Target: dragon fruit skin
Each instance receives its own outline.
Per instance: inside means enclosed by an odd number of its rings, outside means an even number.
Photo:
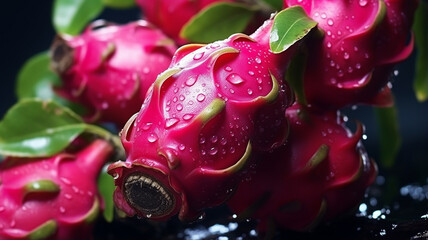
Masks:
[[[159,76],[149,93],[138,115],[131,118],[122,131],[121,136],[127,156],[126,162],[117,162],[109,166],[108,173],[114,177],[116,188],[114,197],[116,206],[131,216],[136,214],[140,216],[158,220],[165,220],[178,213],[179,220],[191,221],[201,216],[204,209],[223,203],[229,198],[246,167],[251,164],[251,149],[265,150],[272,149],[282,144],[286,140],[288,124],[283,113],[293,100],[288,87],[282,80],[281,68],[289,58],[288,51],[281,55],[276,55],[269,51],[268,38],[272,23],[269,21],[252,35],[236,34],[223,41],[219,41],[206,45],[187,45],[182,47],[175,53],[170,68]]]
[[[387,84],[395,64],[407,58],[413,49],[413,38],[407,43],[410,33],[413,16],[417,5],[417,0],[406,1],[402,0],[340,0],[336,1],[284,0],[284,7],[300,5],[304,8],[308,15],[318,22],[318,27],[324,31],[324,37],[320,39],[314,39],[308,45],[308,61],[304,79],[304,90],[307,102],[322,109],[339,109],[346,106],[358,104],[372,104],[382,106],[386,106],[392,103],[392,99],[390,95],[390,88]]]
[[[52,66],[61,77],[63,85],[57,91],[71,101],[81,103],[90,110],[88,121],[112,122],[121,128],[131,116],[139,110],[149,86],[154,82],[158,74],[165,70],[169,65],[176,48],[173,42],[160,31],[144,21],[138,21],[123,25],[109,25],[97,29],[97,22],[87,28],[85,32],[79,36],[62,36],[52,46],[53,59]]]
[[[321,221],[331,219],[347,212],[357,206],[364,195],[366,189],[373,181],[377,172],[376,164],[369,159],[360,141],[362,134],[362,128],[359,124],[356,133],[352,135],[344,125],[342,119],[334,112],[320,113],[303,112],[300,105],[296,104],[286,110],[286,114],[290,122],[290,134],[285,145],[272,152],[258,152],[254,158],[260,159],[248,181],[241,182],[234,195],[228,202],[229,207],[235,212],[243,217],[250,217],[259,220],[259,231],[265,231],[269,222],[273,220],[280,227],[293,230],[308,230]]]
[[[96,140],[85,148],[76,153],[64,152],[46,159],[25,159],[8,157],[0,165],[0,195],[0,239],[59,239],[63,240],[72,239],[90,239],[93,223],[104,204],[97,190],[97,177],[102,167],[113,151],[112,145],[102,140]]]
[[[164,0],[136,0],[136,2],[142,10],[145,18],[150,22],[154,24],[161,29],[169,36],[180,44],[184,44],[188,41],[180,37],[180,32],[184,25],[194,16],[203,9],[208,6],[215,3],[222,2],[231,2],[234,0],[196,0],[192,1],[186,0],[176,0],[172,1]]]

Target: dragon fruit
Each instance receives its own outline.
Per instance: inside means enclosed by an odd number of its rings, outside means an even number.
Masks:
[[[355,207],[363,197],[365,190],[372,182],[376,176],[377,170],[375,163],[370,160],[360,141],[363,133],[362,127],[359,123],[356,131],[353,135],[344,125],[343,119],[335,111],[320,113],[312,112],[296,104],[286,110],[286,115],[290,122],[290,134],[286,144],[272,152],[258,152],[254,157],[262,161],[258,161],[254,171],[239,186],[235,194],[228,202],[231,209],[243,217],[252,217],[259,220],[259,229],[264,232],[272,219],[279,227],[295,230],[307,230],[323,220],[328,220],[346,212]],[[265,164],[267,160],[270,164]]]
[[[57,239],[64,240],[87,239],[91,234],[93,223],[104,203],[98,192],[96,183],[97,177],[102,167],[113,151],[112,145],[103,140],[96,140],[77,152],[67,151],[48,158],[31,159],[8,157],[0,164],[0,239]]]
[[[395,64],[407,58],[413,49],[413,39],[407,44],[413,17],[417,4],[417,0],[406,1],[402,0],[340,0],[334,1],[284,0],[284,7],[300,5],[304,8],[308,15],[318,22],[318,26],[325,32],[322,40],[314,39],[308,45],[308,61],[304,79],[304,91],[308,103],[323,109],[338,109],[345,106],[360,104],[388,105],[393,102],[390,93],[390,87],[386,84]]]
[[[133,116],[125,126],[121,133],[122,142],[127,154],[127,160],[117,162],[109,166],[108,173],[114,177],[116,186],[114,197],[116,205],[128,215],[137,215],[158,220],[165,220],[178,213],[179,219],[191,221],[201,216],[204,209],[221,204],[229,198],[246,167],[251,165],[250,152],[254,149],[262,151],[276,148],[286,140],[288,125],[284,112],[293,100],[290,90],[283,80],[282,74],[292,49],[277,55],[269,51],[269,34],[272,24],[268,21],[252,35],[236,34],[223,41],[219,41],[206,45],[187,45],[182,47],[175,53],[170,68],[160,75],[149,92],[138,115]]]
[[[175,40],[180,44],[183,44],[187,42],[186,40],[180,37],[180,32],[183,26],[194,16],[204,8],[212,4],[219,2],[229,2],[234,0],[198,0],[194,1],[184,0],[176,0],[172,1],[164,0],[136,0],[137,4],[139,5],[143,12],[145,19],[154,24],[165,32],[169,36]]]
[[[81,36],[59,36],[54,42],[52,48],[52,68],[61,76],[63,85],[58,89],[59,93],[71,101],[81,103],[91,111],[85,119],[90,122],[98,121],[115,123],[120,129],[131,116],[139,110],[149,86],[154,82],[158,74],[165,70],[169,65],[176,48],[173,42],[160,31],[144,21],[138,21],[123,25],[108,25],[101,28],[100,22],[90,25]]]

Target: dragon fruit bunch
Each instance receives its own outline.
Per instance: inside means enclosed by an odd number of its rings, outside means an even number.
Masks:
[[[84,33],[79,36],[70,36],[66,35],[58,36],[51,47],[52,57],[52,67],[60,76],[62,80],[62,86],[57,89],[58,93],[71,101],[83,104],[89,111],[86,117],[86,121],[93,122],[97,121],[114,123],[118,128],[122,128],[128,119],[139,110],[148,88],[155,80],[157,76],[169,66],[172,56],[176,49],[175,44],[160,31],[143,20],[122,25],[110,24],[98,21],[89,26]]]
[[[96,140],[80,149],[76,150],[68,150],[48,158],[28,159],[24,158],[8,157],[1,162],[0,167],[0,239],[35,239],[39,240],[56,239],[66,240],[87,239],[91,234],[93,224],[104,204],[102,199],[98,192],[96,181],[102,167],[109,159],[114,149],[108,142],[102,140]]]
[[[180,48],[175,54],[169,69],[162,73],[149,91],[139,113],[132,117],[121,132],[122,143],[127,154],[126,162],[119,161],[109,166],[108,172],[114,177],[116,186],[114,197],[117,207],[129,215],[137,215],[157,220],[165,220],[177,214],[181,220],[194,220],[201,216],[205,208],[215,206],[225,202],[232,194],[236,185],[251,162],[250,152],[271,150],[283,144],[287,135],[288,124],[284,114],[285,108],[292,103],[290,90],[284,82],[282,72],[290,54],[287,50],[282,54],[274,54],[269,50],[268,39],[272,24],[270,20],[252,35],[236,34],[225,40],[205,45],[187,45]]]
[[[240,184],[235,194],[228,202],[229,207],[242,218],[251,217],[259,220],[259,230],[264,232],[271,221],[283,228],[302,231],[316,226],[320,221],[329,220],[353,209],[360,201],[364,195],[366,189],[373,181],[377,172],[375,163],[369,159],[361,141],[363,130],[359,122],[356,131],[353,135],[345,125],[342,117],[335,111],[319,113],[296,104],[286,110],[286,115],[290,122],[290,134],[286,144],[271,152],[258,152],[255,156],[258,164],[253,173],[249,175],[248,179]]]
[[[338,109],[346,106],[365,103],[383,106],[391,104],[390,87],[387,83],[390,75],[395,64],[407,58],[413,49],[413,38],[409,39],[412,21],[418,0],[339,0],[335,1],[313,0],[284,0],[284,8],[300,4],[309,16],[318,22],[318,27],[323,30],[325,36],[321,39],[312,39],[308,45],[308,61],[304,76],[303,88],[307,102],[321,110]]]

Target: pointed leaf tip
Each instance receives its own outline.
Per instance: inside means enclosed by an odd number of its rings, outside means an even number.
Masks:
[[[308,34],[310,30],[317,26],[317,22],[313,20],[305,13],[304,9],[300,6],[295,6],[285,9],[280,12],[275,16],[274,21],[271,32],[270,39],[270,47],[273,53],[280,53],[285,51]]]

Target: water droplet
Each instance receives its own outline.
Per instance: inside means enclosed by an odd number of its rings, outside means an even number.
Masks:
[[[323,14],[322,12],[321,17],[323,19],[327,18],[327,16],[324,12]]]
[[[205,139],[204,137],[201,137],[199,142],[201,143],[199,144],[204,144],[206,140]]]
[[[151,128],[152,124],[153,123],[145,123],[144,125],[143,123],[142,129],[145,131],[149,130]]]
[[[232,84],[237,85],[243,83],[244,81],[239,75],[235,74],[230,74],[230,75],[226,77],[226,80],[230,82]]]
[[[226,66],[225,69],[225,71],[230,72],[233,70],[230,66]]]
[[[152,216],[152,214],[148,214],[147,213],[146,218],[151,218]]]
[[[252,95],[253,93],[254,92],[250,89],[247,90],[247,91],[249,95]]]
[[[234,94],[236,92],[232,89],[229,89],[230,93]]]
[[[234,147],[230,147],[229,151],[230,151],[231,154],[235,153],[235,151],[236,151]]]
[[[361,64],[357,63],[355,67],[358,69],[361,69]]]
[[[218,137],[215,135],[214,134],[211,138],[211,142],[214,143],[216,143],[218,141]]]
[[[336,65],[334,61],[332,59],[330,62],[330,66],[333,67]]]
[[[157,141],[158,140],[158,136],[155,134],[154,133],[150,134],[147,138],[148,142],[153,143]]]
[[[351,73],[353,72],[353,68],[352,67],[348,67],[348,72]]]
[[[399,71],[398,70],[394,70],[393,72],[394,76],[398,76],[399,75]]]
[[[183,116],[183,120],[187,121],[193,118],[194,115],[192,114],[186,114]]]
[[[218,149],[214,147],[212,147],[209,152],[210,156],[211,154],[212,156],[217,154],[218,153]]]
[[[166,120],[165,123],[165,127],[168,128],[172,127],[174,125],[179,122],[179,119],[175,118],[170,118]]]
[[[60,180],[67,185],[70,185],[71,183],[71,181],[67,178],[61,177]]]
[[[252,71],[250,71],[247,73],[251,76],[254,76],[256,74]]]
[[[344,52],[344,56],[343,54],[344,59],[349,59],[350,56],[348,52]]]
[[[191,86],[192,86],[196,83],[197,79],[197,76],[191,76],[186,80],[185,84],[190,87]]]
[[[337,74],[338,77],[343,77],[344,75],[343,71],[341,70],[339,70]]]
[[[330,17],[327,21],[327,23],[330,27],[331,26],[335,23],[334,22]]]
[[[69,200],[72,199],[72,195],[68,194],[64,194],[64,197]]]
[[[227,144],[227,139],[223,138],[220,140],[220,144],[224,146],[225,145]]]
[[[199,52],[201,53],[196,53],[193,58],[194,60],[198,60],[202,58],[204,54],[204,52]]]
[[[65,213],[66,211],[64,207],[60,206],[59,209],[59,210],[61,213]]]
[[[366,6],[368,2],[367,0],[359,0],[359,5],[362,7]]]
[[[197,97],[197,101],[201,102],[204,101],[206,96],[205,95],[201,93],[202,94],[198,94]]]
[[[185,148],[186,148],[184,144],[180,144],[178,148],[180,148],[178,149],[182,151],[185,150]]]
[[[177,104],[176,109],[177,111],[181,111],[183,109],[183,105],[181,104]]]
[[[261,59],[258,57],[256,57],[255,60],[256,63],[260,64],[261,63]]]

